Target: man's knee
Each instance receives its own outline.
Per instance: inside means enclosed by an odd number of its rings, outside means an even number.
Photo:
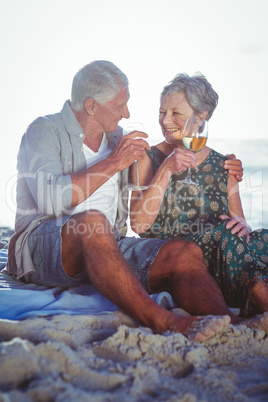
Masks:
[[[94,235],[110,234],[114,231],[109,222],[103,213],[97,210],[90,210],[75,215],[71,217],[67,221],[64,226],[64,230],[65,234],[74,237],[81,237],[89,239]]]
[[[178,255],[183,255],[184,253],[188,257],[192,256],[196,258],[200,258],[203,259],[203,254],[201,249],[198,245],[193,242],[178,240],[175,239],[165,244],[170,248],[169,253],[170,251]]]
[[[196,259],[199,261],[203,261],[203,253],[201,248],[196,244],[192,242],[185,242],[184,248],[184,252],[189,256],[192,258]]]
[[[75,219],[80,223],[82,222],[87,224],[89,225],[93,225],[96,223],[103,223],[108,222],[107,218],[106,217],[102,212],[98,210],[93,209],[91,210],[85,211],[76,215],[74,215],[74,219]]]
[[[62,264],[67,274],[72,277],[82,270],[85,266],[84,257],[84,253],[85,249],[98,250],[98,242],[110,241],[110,237],[105,236],[105,239],[103,236],[99,237],[98,235],[108,232],[110,225],[105,216],[99,210],[91,210],[89,211],[83,212],[70,217],[63,226],[61,235],[62,237]]]
[[[182,269],[186,267],[190,269],[200,269],[200,267],[206,269],[204,262],[203,253],[200,247],[193,242],[183,241],[174,240],[166,243],[165,248],[166,246],[166,254],[169,260],[173,267]]]

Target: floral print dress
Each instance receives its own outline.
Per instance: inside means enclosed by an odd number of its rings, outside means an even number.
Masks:
[[[217,282],[224,296],[228,306],[239,308],[244,316],[248,316],[257,312],[249,302],[250,297],[253,286],[262,280],[268,283],[268,230],[264,229],[256,230],[250,233],[250,241],[247,245],[244,237],[240,238],[236,235],[232,235],[230,230],[226,228],[226,221],[222,221],[219,216],[228,214],[228,200],[227,187],[228,171],[222,167],[226,158],[212,149],[205,161],[198,166],[197,170],[192,170],[192,180],[198,183],[198,185],[188,185],[181,182],[187,173],[173,175],[170,179],[159,213],[153,224],[141,237],[166,239],[175,238],[194,242],[200,246],[203,252],[205,262],[210,273]],[[158,148],[152,147],[148,154],[152,162],[155,173],[166,157]]]

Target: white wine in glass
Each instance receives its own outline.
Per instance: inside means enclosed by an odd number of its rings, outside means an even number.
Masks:
[[[202,150],[206,143],[208,135],[208,121],[195,117],[191,118],[188,118],[185,124],[183,134],[183,143],[186,149],[196,153]],[[188,169],[187,177],[181,182],[188,184],[197,185],[197,183],[191,180],[191,166]]]
[[[140,186],[139,184],[138,165],[138,160],[135,160],[134,165],[135,179],[135,183],[137,184],[132,184],[128,186],[128,190],[131,191],[139,191],[148,189],[148,186]],[[124,125],[123,130],[123,136],[130,133],[130,132],[137,131],[142,131],[143,133],[144,129],[143,124],[140,122],[131,122]],[[136,137],[136,139],[140,139],[142,137]]]

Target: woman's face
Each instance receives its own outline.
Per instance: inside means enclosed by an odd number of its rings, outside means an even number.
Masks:
[[[169,94],[163,97],[160,105],[159,118],[159,123],[166,141],[167,142],[173,144],[181,143],[182,141],[183,131],[186,120],[194,115],[194,111],[188,103],[183,92],[177,92],[175,93]]]

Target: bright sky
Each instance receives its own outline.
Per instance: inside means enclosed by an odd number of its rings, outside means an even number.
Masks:
[[[193,73],[200,70],[206,76],[220,96],[219,105],[211,121],[210,132],[217,133],[217,138],[236,139],[267,138],[267,129],[264,123],[267,113],[268,73],[268,0],[262,0],[104,0],[0,0],[1,79],[1,166],[0,187],[3,192],[8,181],[8,193],[15,173],[16,156],[21,137],[29,123],[38,116],[60,111],[65,100],[70,97],[70,89],[73,76],[82,66],[96,59],[105,59],[113,62],[126,73],[130,81],[131,98],[129,104],[132,119],[142,121],[151,138],[151,143],[156,143],[161,137],[158,122],[159,95],[164,85],[180,72]],[[0,200],[1,215],[0,224],[10,223],[10,213],[3,195]]]

